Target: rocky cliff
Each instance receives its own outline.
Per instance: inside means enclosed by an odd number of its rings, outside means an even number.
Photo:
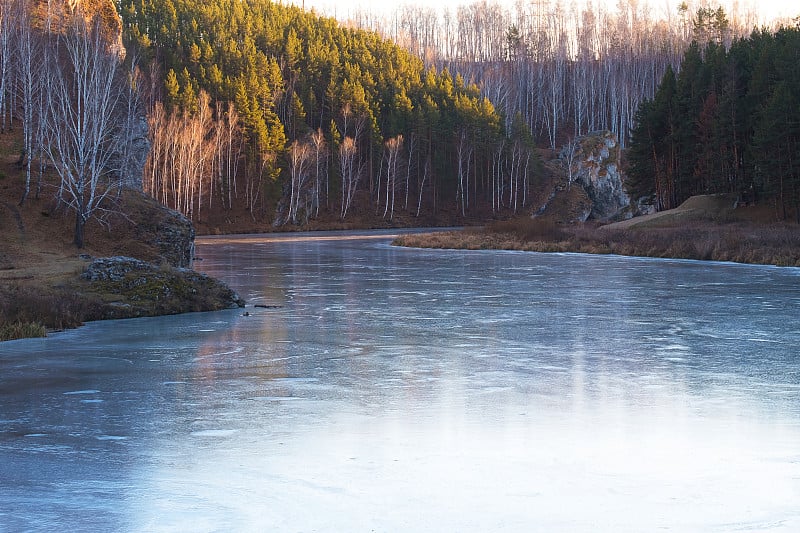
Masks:
[[[40,21],[42,31],[46,28],[53,32],[62,32],[74,22],[74,17],[79,16],[86,22],[91,24],[96,20],[100,25],[100,30],[110,49],[122,57],[126,56],[122,40],[122,22],[113,0],[35,0],[34,9],[34,20]]]
[[[608,131],[601,131],[578,138],[574,143],[573,149],[578,153],[573,163],[577,166],[573,171],[574,182],[583,187],[593,204],[588,218],[595,220],[607,220],[626,216],[623,212],[627,210],[632,202],[623,187],[623,177],[619,169],[620,155],[620,147],[615,135]],[[562,160],[564,152],[562,149]]]
[[[608,131],[599,131],[582,136],[568,143],[560,151],[557,159],[548,166],[561,175],[546,203],[538,210],[537,215],[547,215],[566,223],[583,222],[590,220],[618,220],[628,218],[633,215],[634,210],[631,206],[631,201],[624,189],[624,177],[620,169],[620,147],[614,134]]]

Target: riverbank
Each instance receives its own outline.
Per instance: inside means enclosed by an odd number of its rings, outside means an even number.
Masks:
[[[666,258],[724,261],[754,264],[800,267],[800,225],[788,223],[766,222],[764,212],[755,210],[743,211],[732,209],[711,213],[706,210],[683,209],[670,212],[661,217],[654,216],[605,226],[592,224],[574,225],[561,225],[550,219],[524,217],[492,223],[482,228],[468,228],[463,230],[406,235],[395,238],[394,245],[424,248],[485,250],[513,250],[543,252],[568,252]]]
[[[223,309],[243,305],[241,299],[221,282],[187,268],[191,260],[194,232],[189,222],[136,191],[127,191],[115,201],[116,213],[106,218],[105,225],[92,220],[86,227],[86,248],[79,250],[71,244],[74,219],[71,213],[55,207],[52,200],[29,198],[23,206],[17,205],[21,187],[0,179],[0,340],[44,336],[49,331],[76,327],[88,321],[117,318],[127,318]]]

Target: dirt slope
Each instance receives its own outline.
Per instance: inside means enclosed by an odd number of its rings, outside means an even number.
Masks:
[[[604,229],[625,229],[649,227],[668,227],[691,221],[729,219],[736,214],[737,198],[735,194],[719,194],[717,195],[702,195],[691,197],[677,208],[656,213],[637,217],[603,226]]]

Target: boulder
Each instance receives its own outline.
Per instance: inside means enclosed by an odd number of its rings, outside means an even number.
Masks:
[[[137,272],[146,273],[154,271],[156,266],[141,260],[123,256],[114,256],[116,257],[98,258],[93,260],[81,276],[82,279],[93,282],[100,281],[107,281],[120,282],[132,272]]]

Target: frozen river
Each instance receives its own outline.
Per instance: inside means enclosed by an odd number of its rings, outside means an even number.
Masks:
[[[0,344],[0,531],[294,532],[495,531],[524,532],[650,532],[800,531],[800,269],[594,256],[493,252],[427,251],[391,248],[385,235],[373,233],[344,239],[338,234],[200,239],[197,267],[230,283],[249,303],[245,310],[97,323],[48,337]]]

